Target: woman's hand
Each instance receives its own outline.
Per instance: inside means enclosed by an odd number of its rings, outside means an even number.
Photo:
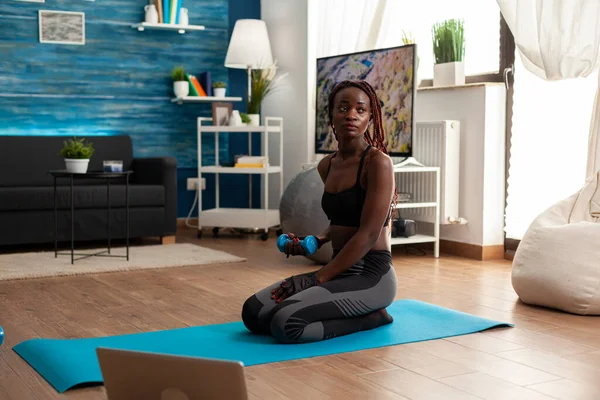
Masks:
[[[309,273],[292,276],[282,281],[279,287],[275,289],[273,289],[271,298],[275,300],[276,304],[302,291],[319,284],[315,271]]]
[[[305,250],[301,247],[300,243],[300,239],[294,234],[290,232],[291,233],[287,233],[288,239],[292,239],[286,243],[285,247],[284,252],[289,259],[290,255],[294,256],[301,255],[305,255]]]

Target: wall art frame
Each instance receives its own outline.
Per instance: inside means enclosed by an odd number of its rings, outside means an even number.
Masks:
[[[74,45],[85,45],[85,13],[81,12],[50,10],[38,10],[39,22],[39,43]]]

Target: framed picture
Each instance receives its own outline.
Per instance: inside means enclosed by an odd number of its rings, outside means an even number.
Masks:
[[[213,125],[218,126],[225,126],[229,125],[229,121],[232,114],[233,108],[233,103],[215,102],[212,106],[212,111]]]
[[[40,43],[68,44],[71,45],[85,45],[85,14],[82,12],[74,12],[45,10],[39,10],[39,37]]]

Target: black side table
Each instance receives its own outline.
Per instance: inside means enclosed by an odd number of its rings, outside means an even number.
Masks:
[[[81,255],[80,259],[94,256],[115,257],[119,257],[129,259],[129,177],[134,171],[113,172],[93,171],[89,171],[85,173],[72,173],[65,170],[50,170],[49,172],[54,178],[54,220],[55,258],[59,255],[71,255],[71,265],[75,260],[74,255]],[[90,254],[76,254],[74,250],[74,223],[75,219],[74,206],[74,181],[78,179],[102,179],[106,181],[107,187],[107,236],[108,246],[107,250]],[[111,240],[110,231],[111,224],[110,223],[110,181],[124,178],[126,182],[125,202],[126,214],[126,255],[116,255],[110,254],[110,244]],[[71,230],[70,234],[71,246],[71,253],[58,253],[58,231],[57,194],[56,190],[58,178],[68,178],[70,181],[70,196]]]

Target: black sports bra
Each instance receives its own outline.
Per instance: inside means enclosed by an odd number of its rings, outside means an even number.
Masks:
[[[365,157],[372,145],[369,145],[363,153],[361,157],[355,184],[351,187],[336,193],[331,193],[324,190],[321,202],[322,207],[332,225],[355,227],[359,227],[363,206],[366,196],[366,190],[360,185],[360,178]],[[390,211],[384,225],[387,225],[391,216],[391,206]],[[326,182],[331,166],[331,159],[329,165],[325,178]]]

